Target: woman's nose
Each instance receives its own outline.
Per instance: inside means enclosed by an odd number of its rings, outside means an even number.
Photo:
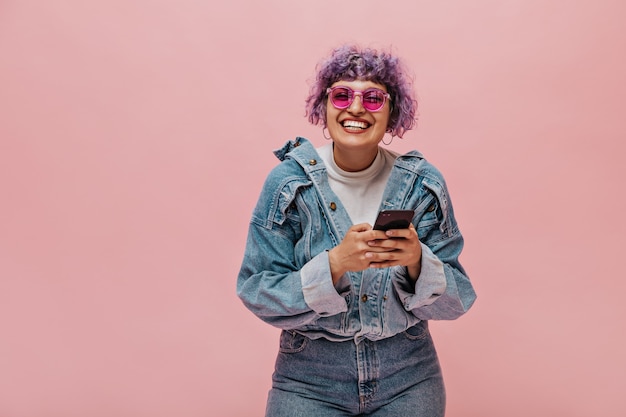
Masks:
[[[362,104],[362,95],[358,94],[355,94],[353,101],[347,109],[350,113],[354,114],[358,114],[362,113],[366,110],[365,109]]]

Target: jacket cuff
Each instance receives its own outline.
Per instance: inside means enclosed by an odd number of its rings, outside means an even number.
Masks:
[[[347,311],[347,304],[344,298],[338,293],[333,284],[331,276],[328,252],[324,251],[317,255],[302,267],[300,272],[302,288],[305,301],[311,309],[321,316],[330,316]]]
[[[442,261],[425,245],[420,242],[422,249],[421,269],[420,274],[414,286],[414,291],[412,291],[413,285],[409,277],[405,267],[395,267],[395,272],[396,278],[393,283],[401,301],[405,309],[409,311],[432,304],[438,298],[445,293],[447,286],[446,278]]]

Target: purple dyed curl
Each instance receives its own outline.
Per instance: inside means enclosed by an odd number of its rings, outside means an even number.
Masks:
[[[410,81],[399,58],[387,52],[366,48],[362,49],[355,45],[344,45],[332,51],[330,57],[320,62],[317,68],[317,75],[306,100],[306,114],[312,124],[326,126],[326,102],[327,98],[326,89],[336,82],[342,80],[348,81],[361,80],[371,81],[386,86],[387,90],[391,97],[391,110],[387,131],[394,136],[402,137],[405,131],[412,129],[416,123],[417,101],[414,99]]]

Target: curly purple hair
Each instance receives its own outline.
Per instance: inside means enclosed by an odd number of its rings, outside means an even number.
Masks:
[[[310,90],[306,103],[306,114],[310,122],[315,125],[321,124],[326,128],[326,112],[327,88],[336,82],[342,80],[350,81],[357,80],[365,80],[384,85],[391,97],[391,111],[387,131],[394,136],[402,137],[405,131],[412,129],[416,123],[417,102],[414,97],[410,82],[403,64],[398,57],[394,56],[390,53],[367,48],[361,48],[355,45],[344,45],[333,50],[329,57],[318,64],[316,79]]]

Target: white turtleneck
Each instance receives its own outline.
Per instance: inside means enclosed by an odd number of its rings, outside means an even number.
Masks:
[[[334,193],[338,196],[341,202],[348,213],[353,224],[366,223],[373,225],[377,215],[385,188],[395,160],[399,154],[379,147],[377,156],[369,167],[361,171],[355,172],[348,172],[338,167],[333,156],[333,147],[332,143],[316,149],[324,162],[327,169],[329,184]]]

